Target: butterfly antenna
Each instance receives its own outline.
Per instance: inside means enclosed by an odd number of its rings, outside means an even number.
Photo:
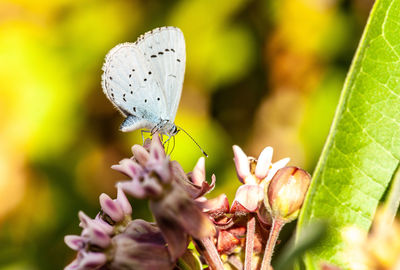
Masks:
[[[183,131],[198,147],[202,152],[205,157],[208,157],[207,153],[206,153],[201,147],[194,139],[190,134],[180,127],[177,126],[178,129]]]

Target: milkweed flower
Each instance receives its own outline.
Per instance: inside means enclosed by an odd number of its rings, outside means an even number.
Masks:
[[[165,151],[158,136],[153,136],[152,141],[142,146],[136,145],[132,148],[133,156],[131,159],[124,159],[117,165],[112,166],[112,168],[121,172],[130,178],[128,181],[119,182],[118,187],[122,188],[125,192],[136,198],[144,199],[149,199],[150,203],[150,208],[156,221],[158,226],[167,242],[169,251],[173,259],[177,259],[179,256],[183,255],[186,250],[189,235],[197,239],[199,239],[210,236],[214,234],[214,227],[206,215],[202,213],[201,208],[195,203],[194,199],[210,191],[214,187],[215,179],[210,186],[205,180],[204,162],[201,158],[190,175],[185,174],[179,163],[170,160]]]
[[[69,235],[65,236],[65,243],[72,249],[78,251],[77,258],[64,269],[67,270],[96,269],[105,264],[107,260],[107,257],[104,251],[111,245],[111,237],[113,233],[113,227],[101,219],[99,215],[94,219],[92,219],[82,212],[79,212],[80,225],[83,229],[80,236],[74,235]]]
[[[264,148],[257,160],[252,157],[248,157],[239,146],[234,145],[233,148],[236,171],[239,179],[243,184],[243,185],[239,187],[236,193],[234,201],[233,200],[231,211],[257,212],[264,198],[264,187],[265,183],[269,182],[278,170],[284,167],[291,160],[287,158],[282,159],[272,164],[273,148],[269,147]]]
[[[275,242],[271,242],[271,232],[275,231],[277,217],[283,217],[287,222],[296,217],[301,204],[297,198],[304,199],[306,188],[301,189],[301,195],[296,193],[299,189],[297,180],[305,178],[308,186],[309,175],[297,167],[293,174],[291,167],[286,167],[289,157],[272,163],[273,148],[267,146],[257,159],[247,156],[239,146],[233,146],[234,158],[237,175],[241,184],[230,207],[227,195],[223,194],[213,199],[208,199],[204,196],[215,188],[216,177],[212,174],[210,184],[206,178],[205,161],[204,157],[199,158],[191,173],[185,173],[178,161],[171,161],[164,149],[159,137],[154,135],[152,140],[146,140],[143,146],[137,145],[132,146],[133,157],[122,160],[112,168],[124,174],[128,179],[117,183],[117,198],[113,199],[106,194],[101,194],[99,198],[101,210],[93,220],[82,212],[78,213],[82,230],[81,235],[70,235],[65,237],[66,244],[77,252],[76,259],[64,269],[68,270],[115,269],[136,269],[140,270],[173,269],[192,260],[194,255],[187,249],[191,239],[201,255],[207,262],[210,269],[224,269],[224,267],[242,269],[257,269],[260,265],[263,253],[271,255],[277,236],[275,232]],[[137,199],[147,199],[155,221],[152,223],[138,219],[132,220],[132,207],[126,195],[130,195]],[[264,256],[262,267],[269,264],[270,256]],[[281,197],[280,190],[286,196]]]

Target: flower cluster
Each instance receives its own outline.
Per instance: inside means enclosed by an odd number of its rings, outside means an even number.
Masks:
[[[83,229],[80,236],[65,236],[66,245],[78,252],[76,259],[64,269],[70,270],[111,269],[172,269],[183,263],[187,269],[193,269],[187,266],[199,261],[194,254],[188,255],[188,244],[192,240],[200,255],[207,263],[210,269],[222,269],[226,267],[241,269],[267,269],[274,244],[281,226],[297,217],[310,181],[310,176],[304,171],[295,167],[285,167],[289,161],[288,157],[272,164],[272,147],[266,147],[257,159],[248,156],[237,146],[233,146],[234,158],[238,178],[242,184],[237,190],[235,198],[231,206],[225,193],[211,200],[205,197],[215,186],[215,176],[212,175],[210,185],[206,180],[204,157],[200,158],[191,173],[185,173],[178,162],[170,160],[164,149],[159,137],[154,135],[152,140],[147,140],[143,146],[137,145],[132,147],[133,157],[123,160],[112,168],[123,173],[128,179],[117,184],[117,199],[113,200],[105,193],[100,196],[101,211],[93,220],[80,211],[80,225]],[[147,199],[156,223],[150,223],[143,220],[131,220],[132,208],[125,194],[137,199]]]
[[[102,207],[102,211],[93,219],[92,219],[82,212],[79,212],[80,225],[83,229],[80,236],[70,235],[66,236],[65,239],[66,244],[72,249],[78,251],[77,258],[65,268],[69,270],[80,269],[95,269],[103,265],[107,262],[107,253],[111,245],[113,235],[119,230],[123,230],[126,225],[130,220],[130,216],[132,212],[132,208],[129,202],[121,188],[118,188],[117,200],[113,200],[107,195],[103,193],[100,197],[100,203]]]

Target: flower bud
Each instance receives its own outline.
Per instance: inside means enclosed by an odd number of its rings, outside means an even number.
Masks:
[[[264,204],[274,219],[278,218],[287,223],[297,218],[302,205],[311,180],[310,175],[305,171],[296,167],[284,167],[277,172],[269,183],[265,187]]]

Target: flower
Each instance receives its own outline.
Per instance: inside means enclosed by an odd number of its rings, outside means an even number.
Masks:
[[[112,168],[123,173],[128,176],[131,180],[118,183],[118,186],[122,188],[126,192],[136,198],[142,199],[147,198],[156,198],[161,197],[164,191],[163,186],[164,184],[168,184],[172,182],[170,163],[169,159],[166,155],[158,136],[154,136],[149,147],[149,153],[143,146],[136,145],[132,147],[133,158],[129,159],[124,159],[117,165],[112,166]]]
[[[199,239],[213,235],[215,230],[213,225],[194,200],[208,192],[214,187],[215,181],[214,176],[211,186],[205,180],[204,158],[199,160],[192,173],[188,176],[177,162],[171,161],[165,153],[164,149],[158,136],[154,135],[150,143],[147,140],[144,147],[136,145],[132,147],[133,157],[130,159],[124,159],[119,164],[111,167],[129,176],[130,180],[117,183],[117,186],[129,194],[140,199],[146,198],[150,200],[150,208],[157,223],[168,245],[168,249],[173,260],[177,259],[185,253],[188,242],[189,235],[197,239]],[[112,213],[119,218],[121,218],[121,214],[116,211]]]
[[[232,205],[231,212],[257,212],[264,198],[264,192],[263,192],[265,183],[269,182],[278,170],[283,167],[289,162],[290,158],[285,158],[273,163],[271,163],[273,152],[273,147],[268,147],[264,148],[259,157],[258,160],[247,156],[239,146],[234,145],[233,148],[236,171],[239,179],[244,185],[240,186],[237,191]]]
[[[124,220],[127,216],[130,220],[130,216],[132,213],[132,207],[129,202],[121,187],[117,187],[117,199],[113,200],[106,194],[105,193],[101,194],[99,198],[101,207],[103,212],[109,216],[112,220],[112,222],[120,222]]]
[[[284,167],[290,160],[290,158],[285,158],[271,164],[273,152],[273,147],[267,147],[263,149],[258,159],[252,157],[248,157],[239,146],[235,145],[233,147],[234,155],[234,159],[237,173],[240,181],[245,184],[259,184],[265,180],[267,182],[271,180],[274,175],[279,169]]]
[[[104,267],[108,269],[172,269],[174,265],[174,260],[172,260],[165,241],[160,230],[156,225],[140,220],[131,220],[132,208],[124,193],[119,186],[117,195],[117,199],[112,200],[107,194],[100,194],[100,203],[102,207],[102,211],[93,219],[82,212],[79,212],[80,225],[83,229],[80,235],[69,235],[65,236],[65,243],[72,249],[78,251],[76,259],[64,268],[67,270],[83,270],[98,269]]]
[[[77,258],[64,269],[69,270],[97,269],[106,263],[107,259],[105,254],[103,251],[111,245],[111,235],[113,231],[112,226],[108,224],[99,217],[99,215],[94,219],[92,219],[82,212],[79,212],[80,225],[83,229],[80,236],[72,235],[67,235],[64,239],[66,244],[72,249],[78,251]]]

